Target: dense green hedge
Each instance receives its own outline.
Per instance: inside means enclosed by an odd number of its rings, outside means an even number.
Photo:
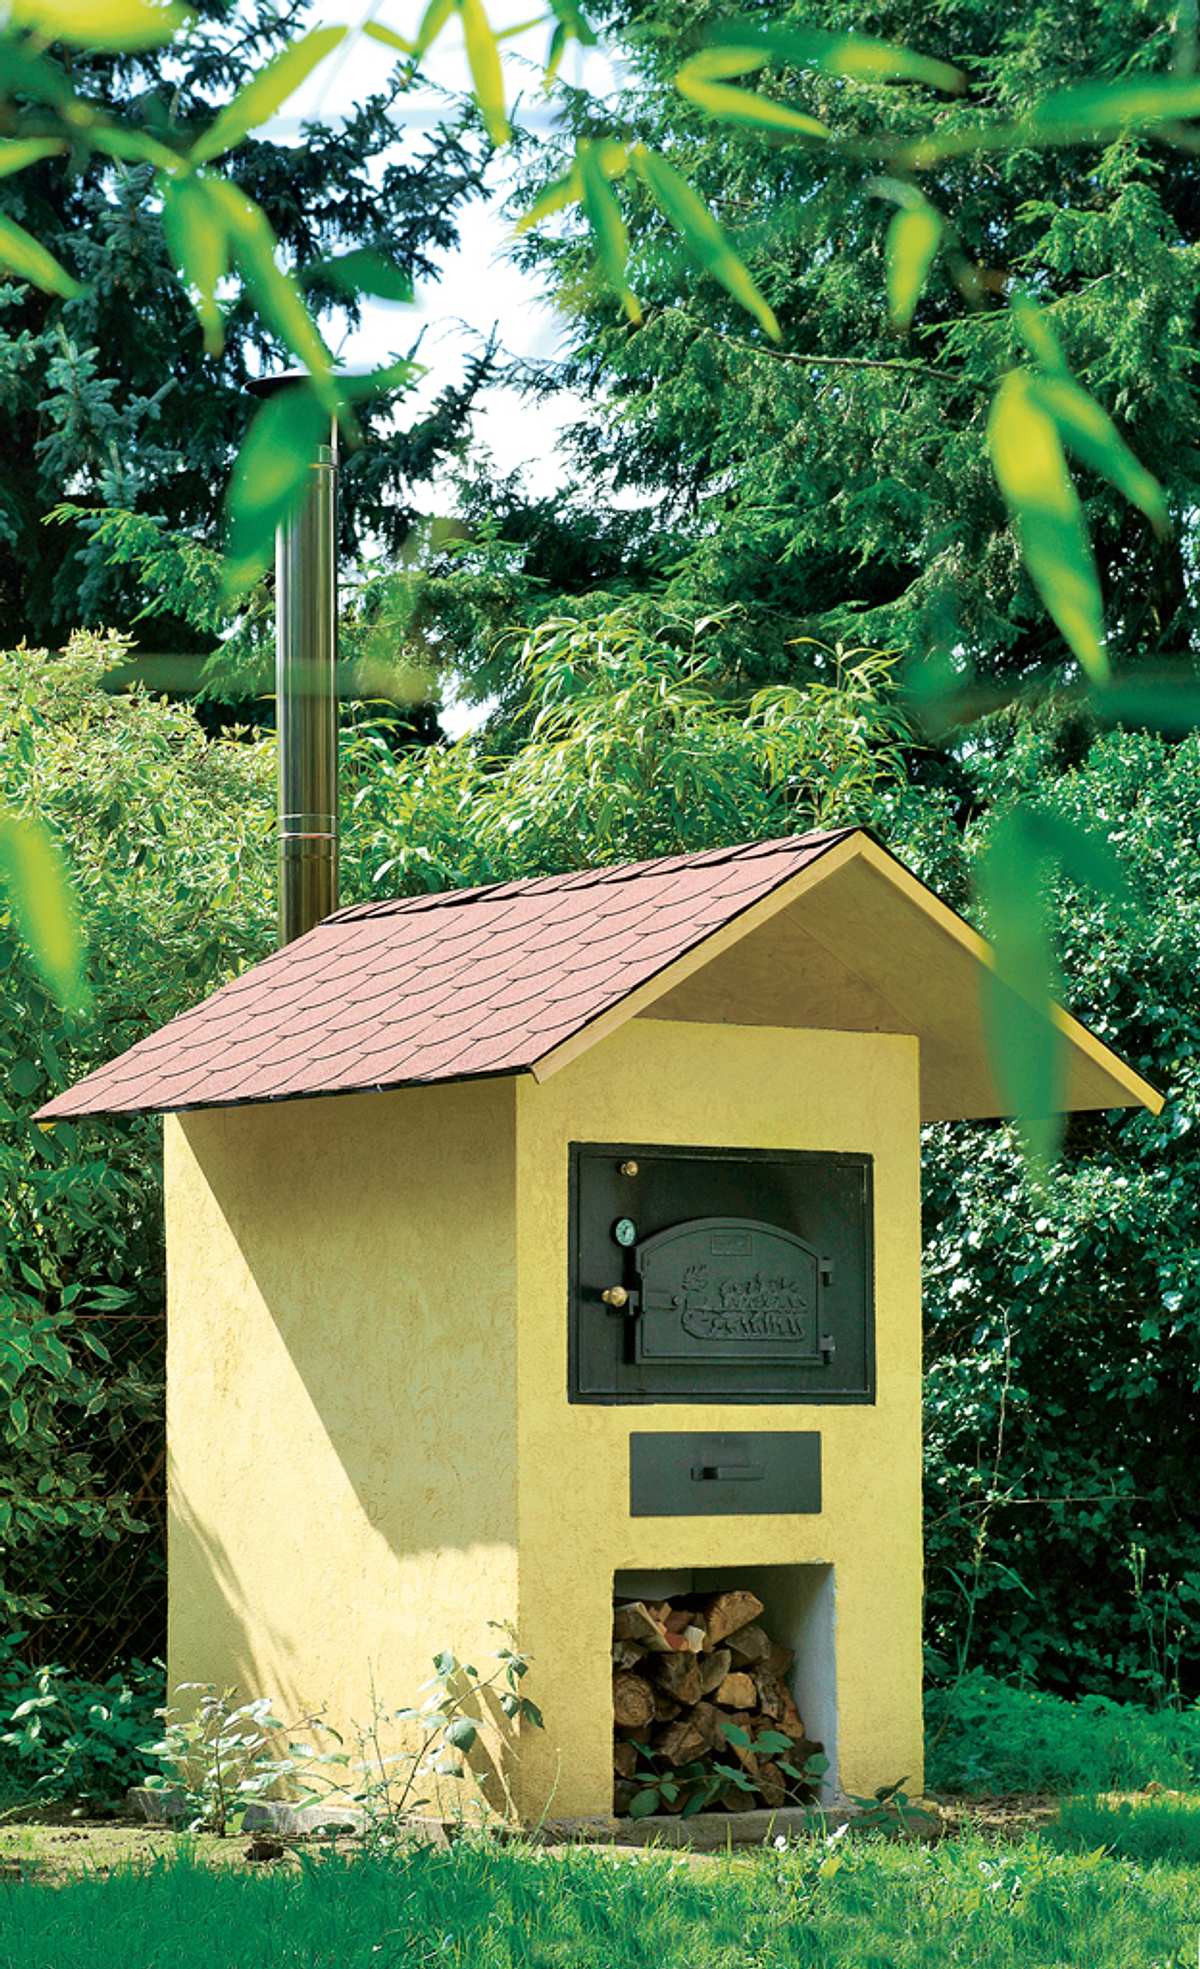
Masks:
[[[1200,853],[1200,742],[1121,733],[1096,736],[1049,712],[1002,723],[979,746],[968,769],[979,816],[964,831],[932,800],[897,817],[915,862],[950,899],[966,902],[968,866],[983,837],[986,814],[1012,801],[1038,799],[1105,834],[1127,868],[1140,909],[1131,921],[1069,884],[1055,897],[1068,1002],[1087,1024],[1169,1094],[1164,1113],[1081,1116],[1069,1125],[1062,1164],[1043,1195],[1030,1194],[1007,1132],[974,1125],[930,1129],[924,1152],[928,1638],[935,1675],[967,1661],[1060,1690],[1162,1700],[1177,1676],[1193,1697],[1200,1688],[1200,1529],[1194,1503],[1200,1348]]]

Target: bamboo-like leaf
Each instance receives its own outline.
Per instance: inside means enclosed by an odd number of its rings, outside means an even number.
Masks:
[[[583,196],[583,180],[577,163],[566,175],[551,182],[516,223],[516,232],[522,233],[554,213],[580,201]]]
[[[332,411],[338,399],[331,378],[332,360],[306,308],[296,279],[277,264],[275,237],[264,214],[241,190],[223,177],[204,178],[209,195],[219,203],[234,256],[249,293],[264,320],[311,374],[314,387]]]
[[[185,8],[159,0],[10,0],[9,21],[51,41],[61,41],[91,49],[117,51],[151,47],[168,42],[189,17]]]
[[[575,0],[550,0],[551,8],[558,22],[570,37],[574,37],[582,46],[596,46],[597,34]]]
[[[68,146],[60,139],[0,139],[0,176],[7,176],[21,171],[52,156],[63,154]]]
[[[92,148],[121,161],[144,162],[153,165],[165,178],[186,175],[189,167],[186,159],[146,131],[97,119],[88,121],[86,128],[87,141]]]
[[[318,445],[325,440],[329,427],[329,414],[310,388],[297,384],[268,397],[257,411],[234,465],[227,501],[227,556],[224,575],[226,594],[234,598],[261,577],[270,564],[276,529],[305,496]]]
[[[194,291],[194,305],[203,330],[205,349],[211,354],[219,354],[224,346],[224,324],[217,298],[218,285],[228,272],[230,259],[228,233],[220,201],[212,197],[208,183],[203,177],[191,176],[174,181],[168,180],[162,186],[164,234],[168,249],[186,284]]]
[[[704,270],[720,282],[757,320],[774,340],[782,339],[777,319],[744,265],[730,245],[713,214],[683,177],[658,154],[639,145],[630,153],[657,204],[678,231],[689,252]]]
[[[1134,77],[1112,83],[1088,82],[1053,92],[1036,103],[1025,120],[1027,129],[1046,136],[1107,135],[1126,127],[1143,127],[1162,121],[1193,117],[1200,113],[1200,78],[1178,75]]]
[[[70,299],[82,292],[80,284],[34,237],[9,218],[0,215],[0,265],[42,290]]]
[[[1024,810],[1018,809],[1002,816],[993,826],[978,869],[977,884],[984,905],[994,963],[984,978],[985,1029],[992,1068],[1006,1111],[1014,1116],[1032,1172],[1039,1181],[1046,1178],[1060,1139],[1065,1064],[1063,1039],[1051,1016],[1057,980],[1046,906],[1047,860],[1044,845],[1030,827]]]
[[[490,139],[498,147],[509,140],[510,130],[505,106],[504,83],[499,49],[481,0],[458,0],[468,61],[475,95]]]
[[[407,359],[402,359],[379,369],[356,375],[338,372],[336,380],[339,396],[347,403],[363,402],[389,395],[420,380],[427,372],[424,366]]]
[[[1081,664],[1094,680],[1103,681],[1108,674],[1099,583],[1082,509],[1064,457],[1055,422],[1034,396],[1032,375],[1013,370],[1003,379],[993,403],[988,426],[989,448],[995,473],[1014,523],[1025,564],[1049,612]]]
[[[1129,502],[1143,512],[1161,535],[1170,531],[1170,515],[1165,493],[1159,481],[1143,466],[1119,434],[1107,412],[1079,384],[1069,377],[1037,376],[1032,383],[1033,400],[1052,417],[1062,438],[1081,461],[1104,476]]]
[[[568,43],[568,32],[563,22],[558,20],[552,32],[543,73],[542,87],[545,92],[549,92],[558,74]]]
[[[16,926],[41,977],[56,1001],[68,1009],[83,1010],[88,998],[84,969],[84,942],[74,895],[59,848],[46,828],[34,820],[8,813],[0,813],[0,883],[6,891]]]
[[[403,54],[407,57],[413,57],[417,54],[416,44],[379,22],[368,21],[363,24],[363,33],[374,40]]]
[[[913,80],[926,83],[948,93],[960,93],[965,86],[965,76],[953,65],[894,44],[859,34],[837,34],[815,28],[760,26],[756,20],[731,20],[712,25],[704,37],[709,45],[743,49],[756,65],[764,53],[773,61],[797,67],[811,67],[828,74],[869,81]]]
[[[1012,319],[1028,350],[1046,373],[1068,376],[1070,372],[1061,345],[1045,310],[1038,306],[1026,295],[1019,292],[1013,295],[1011,306]]]
[[[30,46],[14,37],[0,35],[0,84],[7,95],[26,95],[32,100],[61,109],[67,119],[82,125],[90,120],[94,112],[74,98],[63,70],[50,56],[31,51]]]
[[[626,281],[628,239],[619,204],[605,174],[596,145],[584,140],[577,147],[577,163],[583,207],[596,245],[598,258],[607,277],[619,295],[628,317],[635,323],[640,321],[640,308]]]
[[[419,26],[415,44],[415,53],[420,56],[427,52],[456,9],[456,0],[430,0]]]
[[[944,230],[942,217],[932,205],[923,199],[898,207],[889,225],[886,242],[888,308],[893,325],[904,330],[909,327]]]
[[[321,279],[332,282],[346,292],[353,294],[368,294],[378,298],[399,303],[411,303],[413,299],[413,284],[410,274],[380,251],[365,247],[352,250],[318,263],[305,273],[306,282]]]
[[[1031,808],[1026,815],[1026,823],[1047,856],[1072,880],[1107,900],[1127,918],[1137,918],[1141,912],[1141,904],[1124,868],[1105,836],[1095,829],[1082,826],[1048,808]]]
[[[208,163],[240,143],[248,133],[268,121],[329,54],[343,41],[348,30],[342,26],[314,29],[276,55],[243,87],[191,149],[191,159],[194,164]]]
[[[1036,401],[1052,416],[1062,439],[1083,463],[1102,474],[1135,506],[1144,512],[1161,535],[1169,531],[1170,519],[1166,496],[1159,483],[1122,439],[1108,414],[1072,376],[1049,316],[1026,296],[1017,295],[1013,302],[1013,315],[1020,334],[1040,367],[1032,389]]]
[[[750,90],[734,87],[705,75],[702,64],[688,63],[676,74],[675,85],[679,92],[718,118],[814,139],[824,139],[830,135],[828,126],[818,119]]]

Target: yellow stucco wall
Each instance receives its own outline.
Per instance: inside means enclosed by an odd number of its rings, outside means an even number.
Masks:
[[[496,1081],[197,1114],[166,1122],[169,1324],[170,1679],[227,1682],[293,1706],[324,1705],[339,1729],[369,1719],[373,1687],[391,1707],[411,1701],[439,1646],[476,1659],[497,1644],[487,1622],[512,1619],[536,1663],[528,1687],[546,1712],[546,1734],[526,1731],[514,1783],[527,1813],[597,1813],[610,1809],[609,1606],[614,1572],[635,1567],[833,1567],[840,1779],[853,1792],[920,1771],[920,1389],[917,1044],[907,1037],[704,1026],[639,1018],[544,1083]],[[567,1400],[567,1171],[571,1140],[862,1151],[874,1156],[877,1400],[876,1406],[570,1405]],[[627,1442],[631,1429],[820,1429],[825,1508],[805,1518],[629,1519]],[[818,1574],[771,1573],[781,1608],[804,1599]]]
[[[520,1632],[537,1665],[531,1681],[549,1726],[523,1743],[521,1777],[526,1811],[569,1815],[606,1810],[611,1784],[609,1603],[615,1571],[639,1568],[834,1566],[839,1772],[842,1788],[862,1795],[903,1776],[917,1789],[922,1775],[918,1062],[916,1041],[905,1037],[694,1025],[641,1018],[542,1084],[517,1087]],[[574,1140],[867,1152],[874,1156],[877,1400],[874,1406],[568,1405],[566,1310],[568,1144]],[[630,1518],[627,1439],[631,1430],[814,1429],[823,1437],[823,1510],[812,1517]]]
[[[168,1251],[169,1679],[226,1682],[297,1708],[322,1704],[340,1729],[371,1720],[373,1689],[392,1708],[413,1702],[439,1647],[495,1647],[485,1623],[517,1617],[513,1083],[497,1081],[195,1114],[165,1123]]]

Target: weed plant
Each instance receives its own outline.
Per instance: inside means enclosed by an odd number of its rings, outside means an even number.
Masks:
[[[1086,1792],[1135,1789],[1152,1782],[1184,1788],[1200,1779],[1200,1708],[1155,1711],[1090,1695],[1073,1702],[1047,1692],[1015,1688],[977,1671],[948,1688],[926,1693],[926,1785],[932,1791],[965,1795]]]

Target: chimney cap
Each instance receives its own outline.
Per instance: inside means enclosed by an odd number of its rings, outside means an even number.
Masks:
[[[245,386],[247,392],[261,399],[266,399],[291,386],[304,383],[310,380],[310,372],[302,369],[290,369],[249,378]],[[356,381],[375,373],[368,368],[347,368],[336,369],[333,373],[335,380]]]

